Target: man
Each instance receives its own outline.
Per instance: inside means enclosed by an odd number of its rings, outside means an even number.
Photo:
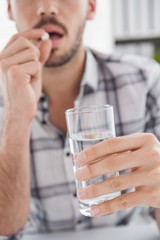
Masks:
[[[160,208],[160,144],[156,138],[160,138],[160,108],[159,104],[160,82],[160,69],[156,63],[136,57],[129,57],[103,56],[88,49],[85,49],[82,43],[82,36],[86,20],[93,19],[96,8],[96,0],[67,0],[63,1],[57,0],[8,0],[8,9],[9,17],[16,22],[19,33],[12,38],[0,54],[0,79],[3,98],[1,102],[1,129],[2,127],[0,158],[0,235],[13,236],[18,239],[22,232],[29,231],[37,232],[84,228],[97,226],[121,224],[130,220],[138,208],[132,208],[138,205],[143,205]],[[75,173],[76,177],[79,181],[110,171],[133,170],[117,177],[89,187],[78,192],[78,197],[82,200],[110,192],[115,192],[124,190],[122,196],[93,207],[91,212],[93,216],[107,215],[100,218],[88,218],[79,214],[70,154],[64,113],[66,109],[76,106],[107,104],[113,105],[115,109],[116,132],[119,137],[107,140],[84,151],[75,159],[83,165],[82,170]],[[51,39],[44,41],[40,40],[45,31],[49,33]],[[132,193],[125,190],[131,187],[136,188]],[[156,220],[160,220],[157,209],[156,214]],[[94,32],[98,35],[98,28]]]

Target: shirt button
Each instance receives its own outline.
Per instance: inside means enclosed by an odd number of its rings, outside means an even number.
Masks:
[[[70,155],[70,152],[67,152],[66,155],[68,157],[70,157],[71,153]]]
[[[42,120],[42,124],[45,125],[46,125],[46,121],[44,120]]]

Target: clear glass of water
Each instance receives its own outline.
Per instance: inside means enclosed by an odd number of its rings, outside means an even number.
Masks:
[[[74,156],[79,153],[85,149],[106,139],[110,138],[115,137],[115,129],[113,109],[112,105],[101,105],[103,106],[98,106],[80,107],[66,110],[66,119],[69,136],[69,140],[73,161],[73,168],[75,172],[80,167],[74,160]],[[83,215],[87,216],[91,216],[91,206],[96,205],[119,196],[121,192],[115,192],[117,193],[112,193],[97,197],[93,199],[88,199],[83,201],[79,201],[79,205],[80,211]],[[114,176],[118,176],[120,174],[117,172],[111,172],[95,178],[90,179],[86,181],[81,182],[77,181],[76,182],[77,189],[83,188],[87,186],[101,182],[109,178]],[[106,171],[107,172],[107,168]]]

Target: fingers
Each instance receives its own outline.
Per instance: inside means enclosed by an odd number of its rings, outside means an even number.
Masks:
[[[35,116],[37,108],[38,99],[39,99],[42,88],[42,65],[40,62],[40,51],[38,48],[38,44],[41,37],[45,31],[32,29],[23,33],[18,34],[13,37],[8,44],[5,49],[0,55],[0,71],[1,79],[0,84],[2,85],[2,89],[4,98],[4,102],[6,111],[9,116],[15,116],[17,112],[22,119],[27,119],[27,121],[31,122]]]
[[[14,57],[16,60],[15,64],[17,64],[19,62],[20,64],[23,63],[23,56],[26,54],[25,50],[29,50],[29,49],[33,51],[33,54],[37,53],[38,60],[43,64],[46,62],[49,57],[52,45],[51,41],[50,40],[44,41],[39,41],[44,32],[44,30],[40,29],[32,29],[30,30],[29,30],[20,34],[16,34],[15,37],[14,35],[6,47],[2,52],[0,55],[0,59],[2,62],[4,58],[5,59],[14,56]],[[18,53],[23,54],[23,55],[20,62],[18,58],[17,57],[21,55],[17,55]],[[28,52],[28,56],[32,54]],[[13,63],[15,63],[14,62],[10,59]],[[34,42],[35,40],[35,44],[33,44]],[[25,53],[21,53],[24,51]]]
[[[30,48],[37,52],[40,56],[39,50],[35,47],[34,46],[29,40],[24,37],[21,36],[21,37],[16,40],[18,41],[16,41],[11,45],[4,51],[2,52],[1,57],[2,58],[7,58],[12,56],[22,51]]]
[[[4,69],[7,69],[12,66],[15,65],[26,63],[31,61],[35,61],[37,62],[39,61],[39,57],[40,53],[39,53],[38,49],[35,48],[35,50],[32,46],[32,48],[24,50],[24,51],[18,53],[11,57],[9,57],[2,61],[2,63],[1,63]]]
[[[45,40],[47,41],[41,41],[39,45],[40,53],[41,53],[40,56],[40,62],[43,64],[46,62],[49,57],[51,51],[52,45],[52,44],[50,40]]]
[[[26,77],[30,75],[34,75],[38,73],[41,69],[41,64],[34,61],[30,61],[30,62],[24,64],[16,65],[11,67],[8,74],[12,76],[13,79],[13,76],[16,80],[17,82],[17,79],[21,79],[21,82],[24,83],[24,81],[19,77],[23,74],[27,75],[26,76]],[[31,80],[30,77],[29,79]],[[13,80],[12,82],[14,82]]]
[[[11,66],[14,64],[22,64],[25,62],[29,61],[34,59],[39,61],[43,64],[46,62],[49,57],[52,45],[50,40],[44,41],[39,41],[39,40],[44,33],[45,31],[41,29],[32,29],[25,32],[16,35],[12,37],[12,38],[6,47],[2,52],[0,55],[0,59],[2,62],[4,58],[5,60],[5,64],[3,61],[2,65],[6,67],[7,66]],[[13,56],[15,58],[10,58]]]
[[[140,133],[138,134],[134,134],[122,137],[113,138],[107,139],[87,149],[80,153],[75,156],[75,162],[76,162],[81,166],[82,166],[91,162],[110,155],[119,153],[124,152],[130,151],[134,151],[143,147],[145,143],[146,144],[148,145],[152,142],[155,141],[155,137],[151,134],[147,133]]]
[[[142,192],[131,192],[133,193],[128,193],[120,196],[112,200],[109,200],[99,205],[93,206],[91,209],[91,215],[97,217],[95,216],[100,216],[109,214],[132,207],[138,206],[139,205],[147,205],[147,203],[145,204],[145,201],[144,196]]]
[[[12,37],[8,43],[5,48],[6,49],[14,42],[21,37],[23,37],[29,40],[33,40],[33,41],[35,40],[36,41],[41,38],[41,37],[44,33],[45,31],[42,29],[31,29],[27,30],[27,31],[16,34]]]
[[[22,33],[19,34],[26,38],[30,40],[37,40],[41,38],[41,37],[45,32],[45,30],[43,29],[30,29]]]
[[[109,200],[101,204],[91,207],[91,212],[92,216],[100,216],[113,213],[118,211],[123,210],[140,205],[144,205],[149,206],[156,208],[160,208],[160,192],[159,187],[155,188],[154,185],[152,185],[148,188],[149,187],[143,187],[138,189],[137,191],[124,194],[118,197],[111,200]]]
[[[93,198],[101,196],[107,194],[117,192],[119,192],[123,190],[129,189],[133,187],[137,187],[145,185],[150,183],[151,180],[147,177],[149,175],[145,172],[140,171],[138,172],[131,173],[127,174],[124,174],[119,176],[111,177],[103,181],[96,184],[92,184],[84,188],[79,189],[77,193],[78,196],[80,200],[92,199]]]
[[[75,173],[75,178],[79,181],[84,181],[90,179],[95,178],[102,175],[106,173],[112,173],[118,171],[125,170],[133,168],[142,166],[142,161],[140,160],[144,158],[139,150],[134,152],[127,152],[119,154],[113,155],[100,159],[99,160],[94,162],[93,160],[91,164],[88,164],[80,168],[79,167]]]

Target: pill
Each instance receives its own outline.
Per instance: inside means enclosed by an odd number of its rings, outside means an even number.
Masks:
[[[44,41],[48,40],[50,37],[50,35],[46,32],[41,36],[41,40]]]

